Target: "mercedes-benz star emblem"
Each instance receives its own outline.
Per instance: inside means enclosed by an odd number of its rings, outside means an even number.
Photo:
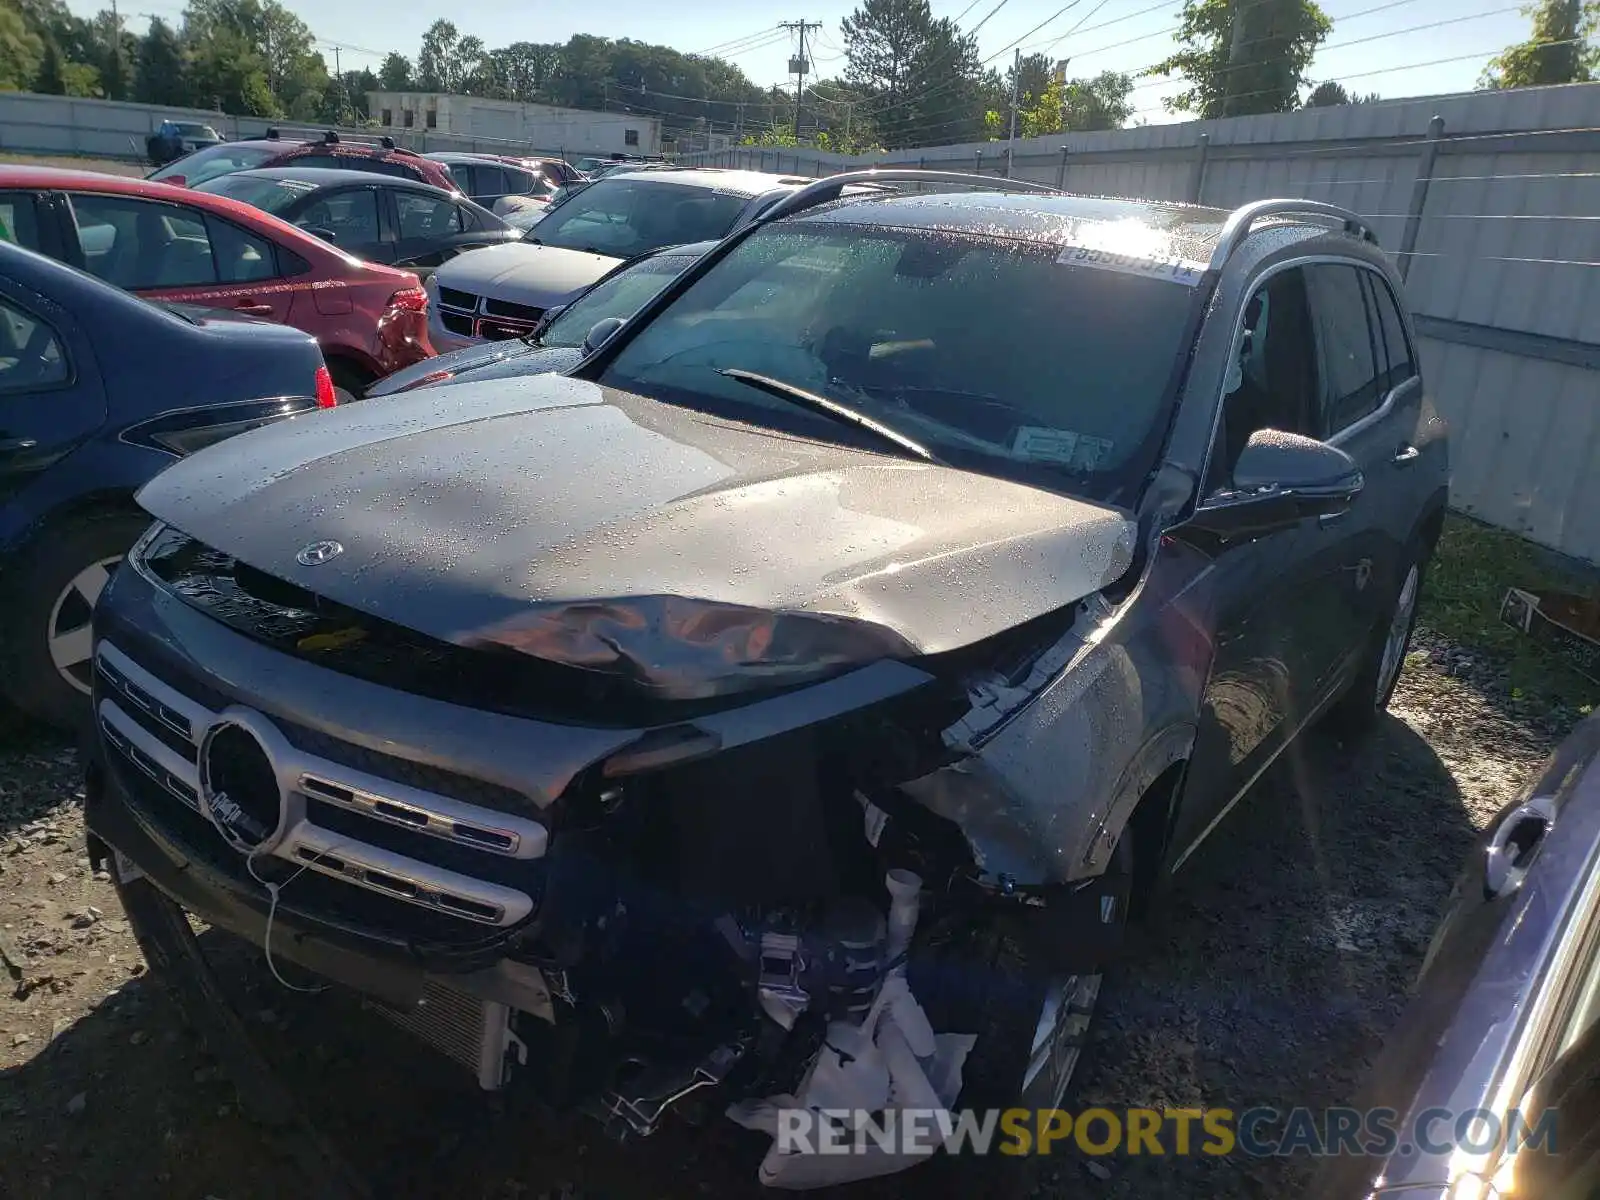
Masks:
[[[344,548],[339,542],[331,540],[322,540],[310,544],[302,548],[296,555],[296,560],[300,565],[309,566],[322,564],[343,553]]]

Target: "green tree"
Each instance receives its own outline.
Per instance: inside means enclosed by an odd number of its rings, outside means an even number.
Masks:
[[[526,102],[532,102],[544,98],[559,66],[561,49],[559,45],[517,42],[491,52],[494,76],[510,99]]]
[[[1165,102],[1169,109],[1208,118],[1288,111],[1296,107],[1304,74],[1317,47],[1325,40],[1333,25],[1314,0],[1185,0],[1176,37],[1183,48],[1147,71],[1151,75],[1181,74],[1190,87]]]
[[[1325,107],[1351,104],[1372,103],[1382,100],[1378,93],[1351,94],[1337,81],[1325,81],[1312,90],[1305,100],[1305,107]]]
[[[947,18],[933,20],[928,0],[865,0],[841,25],[847,59],[845,79],[869,98],[869,117],[886,147],[895,148],[959,141],[984,129],[985,81],[974,40]]]
[[[185,106],[191,103],[188,66],[177,34],[169,24],[159,18],[152,18],[146,34],[139,42],[134,71],[134,96],[142,103],[162,105]]]
[[[1133,87],[1132,77],[1124,73],[1106,71],[1088,79],[1072,79],[1062,90],[1062,130],[1084,132],[1118,129],[1126,125],[1133,113],[1133,105],[1129,98]]]
[[[415,90],[411,62],[405,57],[395,52],[390,52],[385,57],[380,67],[377,78],[382,90],[401,92]]]
[[[424,33],[417,61],[417,82],[422,91],[452,93],[459,91],[464,75],[459,57],[460,35],[453,23],[442,19],[434,22]]]
[[[30,87],[38,74],[44,55],[44,43],[20,9],[10,0],[0,0],[0,91],[18,91]]]
[[[1593,81],[1600,70],[1600,49],[1595,40],[1600,34],[1600,0],[1543,0],[1522,10],[1533,22],[1532,36],[1526,41],[1510,47],[1492,59],[1480,82],[1480,86],[1491,88],[1511,88]]]
[[[1055,79],[1054,63],[1047,54],[1031,54],[1022,56],[1019,62],[1008,68],[1004,77],[1004,86],[1007,97],[1017,96],[1020,109],[1026,109],[1037,104],[1043,97]]]
[[[195,103],[230,113],[258,116],[281,116],[285,111],[270,86],[265,59],[247,37],[235,29],[218,26],[188,39],[191,88]]]
[[[357,119],[364,121],[371,120],[368,97],[368,93],[380,90],[379,78],[369,69],[364,68],[359,71],[348,71],[344,73],[343,80],[345,94]]]
[[[66,95],[65,70],[65,63],[60,49],[54,40],[46,40],[38,69],[32,85],[32,90],[40,94],[59,95]]]
[[[102,96],[101,79],[99,70],[91,64],[76,62],[65,62],[62,67],[63,94],[73,97],[83,97],[90,98]]]
[[[106,98],[116,100],[129,100],[132,90],[132,55],[128,44],[131,40],[135,47],[138,41],[121,32],[119,20],[107,9],[97,14],[92,23],[97,38],[103,46],[99,60],[102,90]]]

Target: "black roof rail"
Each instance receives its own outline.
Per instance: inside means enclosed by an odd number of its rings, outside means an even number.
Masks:
[[[811,207],[838,199],[846,187],[887,183],[944,183],[983,187],[996,191],[1023,191],[1061,195],[1069,194],[1055,187],[1024,180],[956,172],[910,169],[865,169],[826,176],[802,187],[761,214],[756,220],[765,223]]]
[[[1378,246],[1376,235],[1368,223],[1353,211],[1324,202],[1298,199],[1267,199],[1249,203],[1234,210],[1224,223],[1208,267],[1214,270],[1220,269],[1244,242],[1256,222],[1265,217],[1312,217],[1339,223],[1344,231]]]

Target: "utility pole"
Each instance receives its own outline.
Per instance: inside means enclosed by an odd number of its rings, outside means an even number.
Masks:
[[[1013,84],[1010,109],[1010,118],[1008,136],[1008,144],[1015,143],[1020,99],[1020,67],[1021,51],[1019,47],[1014,53],[1013,76]]]
[[[335,53],[336,67],[335,76],[343,83],[343,78],[342,67],[340,57],[340,48],[336,43],[333,48]]]
[[[800,141],[801,120],[805,78],[810,69],[806,54],[806,38],[809,31],[820,30],[823,25],[819,22],[808,22],[803,19],[797,22],[781,22],[778,27],[797,32],[799,39],[798,55],[790,60],[790,71],[798,76],[795,104],[793,133],[797,146]]]

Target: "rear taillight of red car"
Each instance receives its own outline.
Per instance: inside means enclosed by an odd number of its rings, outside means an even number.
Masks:
[[[331,374],[326,365],[322,365],[317,368],[315,375],[315,395],[316,403],[319,408],[331,408],[337,406],[337,398]]]
[[[416,312],[425,312],[427,308],[427,294],[420,286],[399,290],[390,298],[388,306],[391,310],[396,310]]]

